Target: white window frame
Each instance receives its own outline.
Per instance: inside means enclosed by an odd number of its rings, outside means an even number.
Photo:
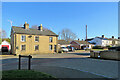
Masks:
[[[34,36],[36,37],[34,38],[35,42],[37,42],[39,42],[39,36]],[[37,37],[38,37],[38,41],[36,41],[36,38]]]
[[[24,34],[23,36],[22,34],[21,37],[21,42],[26,42],[26,37]],[[22,37],[24,36],[25,38],[25,40],[22,40]]]
[[[25,46],[25,50],[22,50],[22,44],[21,47],[21,51],[25,51],[26,49],[26,44]]]
[[[49,42],[52,43],[53,41],[53,37],[49,37]]]
[[[35,45],[34,48],[34,50],[37,51],[39,50],[39,45]],[[36,47],[37,46],[38,46],[38,50],[35,49]]]

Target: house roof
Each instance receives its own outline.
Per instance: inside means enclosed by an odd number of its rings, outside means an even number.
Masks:
[[[94,39],[95,38],[89,38],[91,39],[87,39],[87,41],[90,41]],[[86,39],[85,40],[86,42]]]
[[[70,42],[65,40],[58,40],[58,44],[59,44],[63,45],[70,44]]]
[[[1,45],[10,45],[10,43],[5,40],[3,41],[2,41]]]
[[[112,38],[108,38],[96,37],[97,38],[104,40],[114,40],[119,41],[119,39]]]
[[[80,44],[86,44],[86,41],[85,41],[73,40],[76,42]],[[89,43],[87,42],[87,44],[91,44]]]
[[[28,28],[30,29],[24,29],[24,27],[20,27],[12,26],[13,31],[16,33],[21,34],[25,34],[36,35],[40,35],[53,36],[59,36],[50,30],[45,30],[41,31],[36,29]]]

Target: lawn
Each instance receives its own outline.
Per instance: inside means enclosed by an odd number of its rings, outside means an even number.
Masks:
[[[19,80],[17,79],[25,80],[23,79],[27,80],[26,79],[32,80],[30,79],[38,80],[43,79],[43,78],[47,80],[49,77],[49,79],[53,78],[51,79],[56,80],[58,79],[50,75],[45,73],[32,70],[10,70],[8,71],[2,71],[2,80],[15,79]]]
[[[107,50],[109,49],[91,49],[94,51],[102,51]]]

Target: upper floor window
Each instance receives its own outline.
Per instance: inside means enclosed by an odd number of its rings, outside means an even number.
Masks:
[[[39,36],[35,36],[35,42],[39,42]]]
[[[49,42],[53,42],[53,38],[51,37],[49,37]]]
[[[21,50],[26,50],[26,45],[21,45]]]
[[[21,37],[21,41],[24,42],[26,41],[26,36],[22,35]]]
[[[39,50],[39,45],[35,45],[35,50]]]

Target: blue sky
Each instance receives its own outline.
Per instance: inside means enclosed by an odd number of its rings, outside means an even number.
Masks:
[[[85,26],[87,23],[88,27],[88,38],[99,36],[101,36],[103,33],[106,37],[110,37],[114,35],[116,37],[118,37],[118,3],[116,2],[7,2],[9,3],[3,2],[2,5],[2,29],[7,31],[7,37],[10,37],[11,24],[10,23],[8,20],[9,20],[13,21],[13,25],[15,26],[19,26],[25,23],[25,21],[29,23],[30,27],[33,25],[37,25],[44,24],[42,25],[50,29],[56,33],[60,32],[62,29],[67,28],[71,29],[77,36],[77,37],[81,39],[85,39]]]

